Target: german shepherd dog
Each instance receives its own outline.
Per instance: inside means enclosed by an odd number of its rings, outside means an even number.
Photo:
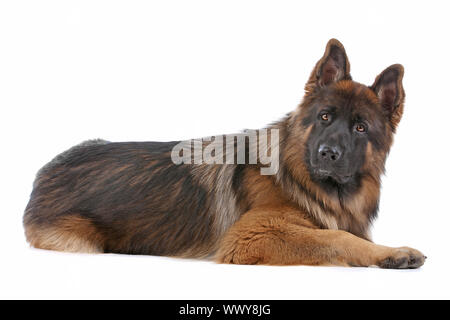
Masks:
[[[271,151],[278,150],[279,166],[274,174],[261,174],[262,163],[175,163],[172,156],[173,150],[180,142],[130,142],[116,143],[99,140],[88,141],[63,152],[42,168],[37,174],[23,220],[27,241],[36,248],[73,252],[138,254],[196,258],[211,258],[220,263],[286,265],[378,266],[382,268],[419,268],[427,258],[419,251],[408,247],[394,248],[375,244],[370,240],[369,227],[377,214],[380,191],[380,180],[395,131],[403,112],[405,95],[402,84],[404,68],[396,63],[380,73],[370,87],[352,81],[349,62],[343,44],[331,38],[322,57],[316,64],[305,87],[305,96],[297,109],[267,128],[278,132],[278,141]],[[244,148],[246,162],[252,148],[249,137],[245,137],[244,147],[233,149],[233,161]],[[183,154],[191,159],[192,155],[183,149]],[[201,148],[206,148],[208,143],[201,142]],[[233,147],[238,139],[232,138]]]

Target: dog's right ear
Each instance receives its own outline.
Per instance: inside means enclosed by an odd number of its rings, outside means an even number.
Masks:
[[[330,39],[327,44],[325,52],[322,58],[317,62],[315,67],[310,76],[309,80],[305,86],[305,90],[307,94],[312,92],[318,88],[322,87],[341,80],[351,80],[350,69],[350,65],[343,45],[337,39]]]

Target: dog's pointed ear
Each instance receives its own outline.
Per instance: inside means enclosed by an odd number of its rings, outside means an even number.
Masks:
[[[316,64],[305,87],[305,91],[309,93],[313,92],[316,88],[325,86],[333,82],[336,82],[342,80],[351,80],[350,69],[350,64],[343,45],[337,39],[330,39],[327,44],[325,52],[323,56]]]
[[[399,64],[395,64],[385,69],[381,74],[379,74],[376,78],[373,85],[370,87],[376,94],[385,113],[389,118],[394,129],[400,121],[403,111],[403,106],[405,95],[402,83],[404,72],[403,66]]]

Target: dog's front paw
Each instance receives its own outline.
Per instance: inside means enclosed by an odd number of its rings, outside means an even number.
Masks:
[[[418,250],[407,247],[402,247],[398,248],[393,248],[393,251],[386,257],[380,260],[378,264],[379,268],[400,269],[405,269],[418,268],[424,264],[426,257]]]

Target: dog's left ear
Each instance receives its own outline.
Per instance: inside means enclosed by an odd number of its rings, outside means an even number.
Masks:
[[[391,122],[394,129],[399,122],[403,113],[403,106],[405,95],[402,83],[404,72],[404,67],[398,63],[387,68],[380,74],[376,78],[374,84],[370,87],[377,95],[385,113]]]
[[[350,64],[343,45],[337,39],[330,39],[327,44],[324,55],[316,64],[305,87],[306,93],[311,93],[317,88],[319,88],[341,80],[351,80],[350,71]]]

